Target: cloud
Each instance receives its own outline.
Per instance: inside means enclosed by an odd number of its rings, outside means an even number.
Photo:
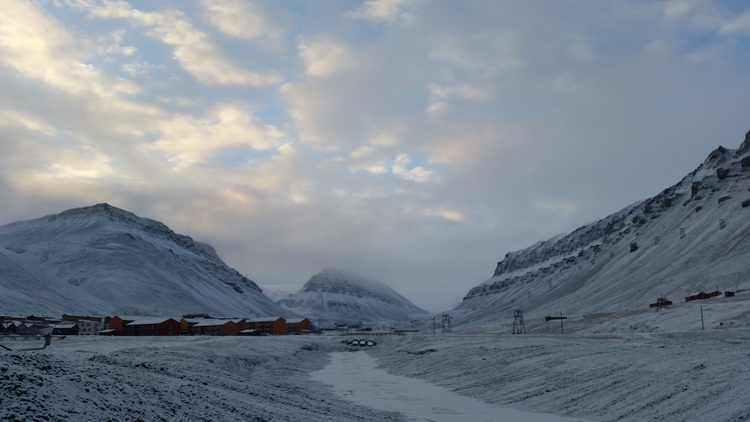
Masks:
[[[188,72],[200,82],[206,84],[263,86],[279,84],[283,78],[281,74],[275,71],[255,72],[244,69],[227,58],[211,40],[208,34],[195,28],[190,21],[180,10],[167,10],[159,12],[147,12],[136,9],[124,1],[106,1],[96,2],[84,0],[79,0],[76,5],[86,10],[90,16],[102,19],[125,19],[135,24],[149,28],[147,34],[173,47],[173,58]]]
[[[417,166],[409,167],[412,161],[407,154],[401,152],[395,159],[391,168],[392,173],[406,180],[408,180],[422,183],[434,180],[436,176],[434,171],[428,169],[423,166]]]
[[[0,212],[5,222],[104,201],[169,224],[174,230],[214,244],[225,261],[256,281],[300,285],[323,267],[336,267],[393,284],[409,298],[448,297],[456,300],[491,274],[495,263],[507,252],[576,228],[664,189],[694,168],[719,143],[735,147],[746,132],[750,93],[743,24],[747,11],[713,2],[542,2],[385,2],[292,4],[222,1],[156,3],[80,0],[6,3],[0,20],[0,191],[9,202]]]
[[[202,118],[186,114],[175,114],[170,118],[163,118],[158,121],[153,129],[159,134],[159,138],[150,144],[147,148],[159,152],[169,159],[178,167],[188,166],[207,159],[210,153],[229,146],[244,145],[256,150],[267,150],[279,145],[283,142],[283,134],[271,125],[263,126],[257,125],[253,116],[245,110],[233,104],[217,104]]]
[[[119,92],[134,93],[138,91],[138,87],[130,82],[114,77],[109,77],[84,61],[90,54],[78,48],[76,38],[48,18],[29,2],[12,2],[5,5],[4,13],[0,15],[0,63],[33,80],[37,80],[71,94],[78,94],[90,91],[101,97],[110,97]]]
[[[361,18],[377,22],[392,23],[400,23],[406,25],[413,24],[416,19],[417,2],[413,0],[366,0],[362,6],[352,11],[347,11],[346,16],[352,18]]]
[[[749,10],[739,15],[734,17],[727,22],[723,24],[719,30],[719,33],[727,35],[732,34],[736,34],[743,35],[750,34],[750,10]]]
[[[311,76],[328,76],[341,69],[351,66],[352,55],[347,46],[342,43],[326,38],[319,38],[313,41],[300,43],[297,48],[306,68],[305,73]]]
[[[204,0],[200,3],[204,9],[209,22],[225,34],[238,38],[248,40],[265,40],[273,45],[282,44],[284,36],[283,29],[273,23],[274,19],[260,7],[260,4],[237,0]]]

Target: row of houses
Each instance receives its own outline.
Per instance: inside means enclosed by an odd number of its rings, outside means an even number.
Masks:
[[[0,317],[0,335],[36,335],[40,326],[52,326],[54,335],[86,335],[159,336],[194,335],[229,336],[247,335],[296,335],[312,333],[313,328],[312,323],[306,318],[288,320],[282,317],[243,319],[212,318],[207,315],[186,315],[179,319],[167,317],[129,317],[125,316],[99,317],[65,315],[59,320],[31,316],[21,319],[12,319]]]

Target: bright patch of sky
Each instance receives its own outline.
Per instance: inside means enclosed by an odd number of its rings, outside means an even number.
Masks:
[[[0,18],[0,191],[5,204],[0,214],[3,223],[106,201],[213,244],[227,262],[258,283],[295,289],[323,268],[337,268],[387,283],[414,301],[454,302],[491,275],[496,262],[506,253],[605,216],[667,187],[695,168],[715,146],[737,147],[750,127],[750,7],[746,2],[697,0],[592,2],[379,0],[324,2],[60,0],[33,2],[9,0]]]

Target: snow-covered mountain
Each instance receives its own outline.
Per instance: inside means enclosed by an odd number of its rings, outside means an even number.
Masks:
[[[682,302],[685,296],[697,291],[734,290],[750,287],[750,131],[738,150],[719,147],[694,171],[677,183],[653,197],[633,205],[591,224],[581,227],[569,234],[538,243],[523,250],[509,253],[498,264],[492,277],[469,291],[460,304],[451,312],[455,324],[505,319],[517,308],[528,314],[580,314],[641,308],[661,297]]]
[[[161,222],[141,217],[107,204],[97,204],[31,220],[0,226],[0,286],[4,289],[0,299],[0,313],[43,314],[77,313],[143,315],[181,315],[185,313],[207,313],[216,316],[295,316],[266,297],[255,283],[225,264],[210,245],[198,242],[187,236],[176,234]]]
[[[329,326],[337,323],[346,324],[355,324],[360,323],[371,326],[408,324],[415,320],[426,320],[427,312],[412,303],[384,283],[367,279],[338,270],[326,269],[310,278],[300,291],[278,301],[278,304],[288,309],[313,319],[313,323]]]

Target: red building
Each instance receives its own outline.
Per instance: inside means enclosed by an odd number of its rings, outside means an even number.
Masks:
[[[122,329],[122,335],[129,336],[180,336],[181,328],[180,322],[172,318],[150,317],[145,318],[137,318],[125,323]]]

